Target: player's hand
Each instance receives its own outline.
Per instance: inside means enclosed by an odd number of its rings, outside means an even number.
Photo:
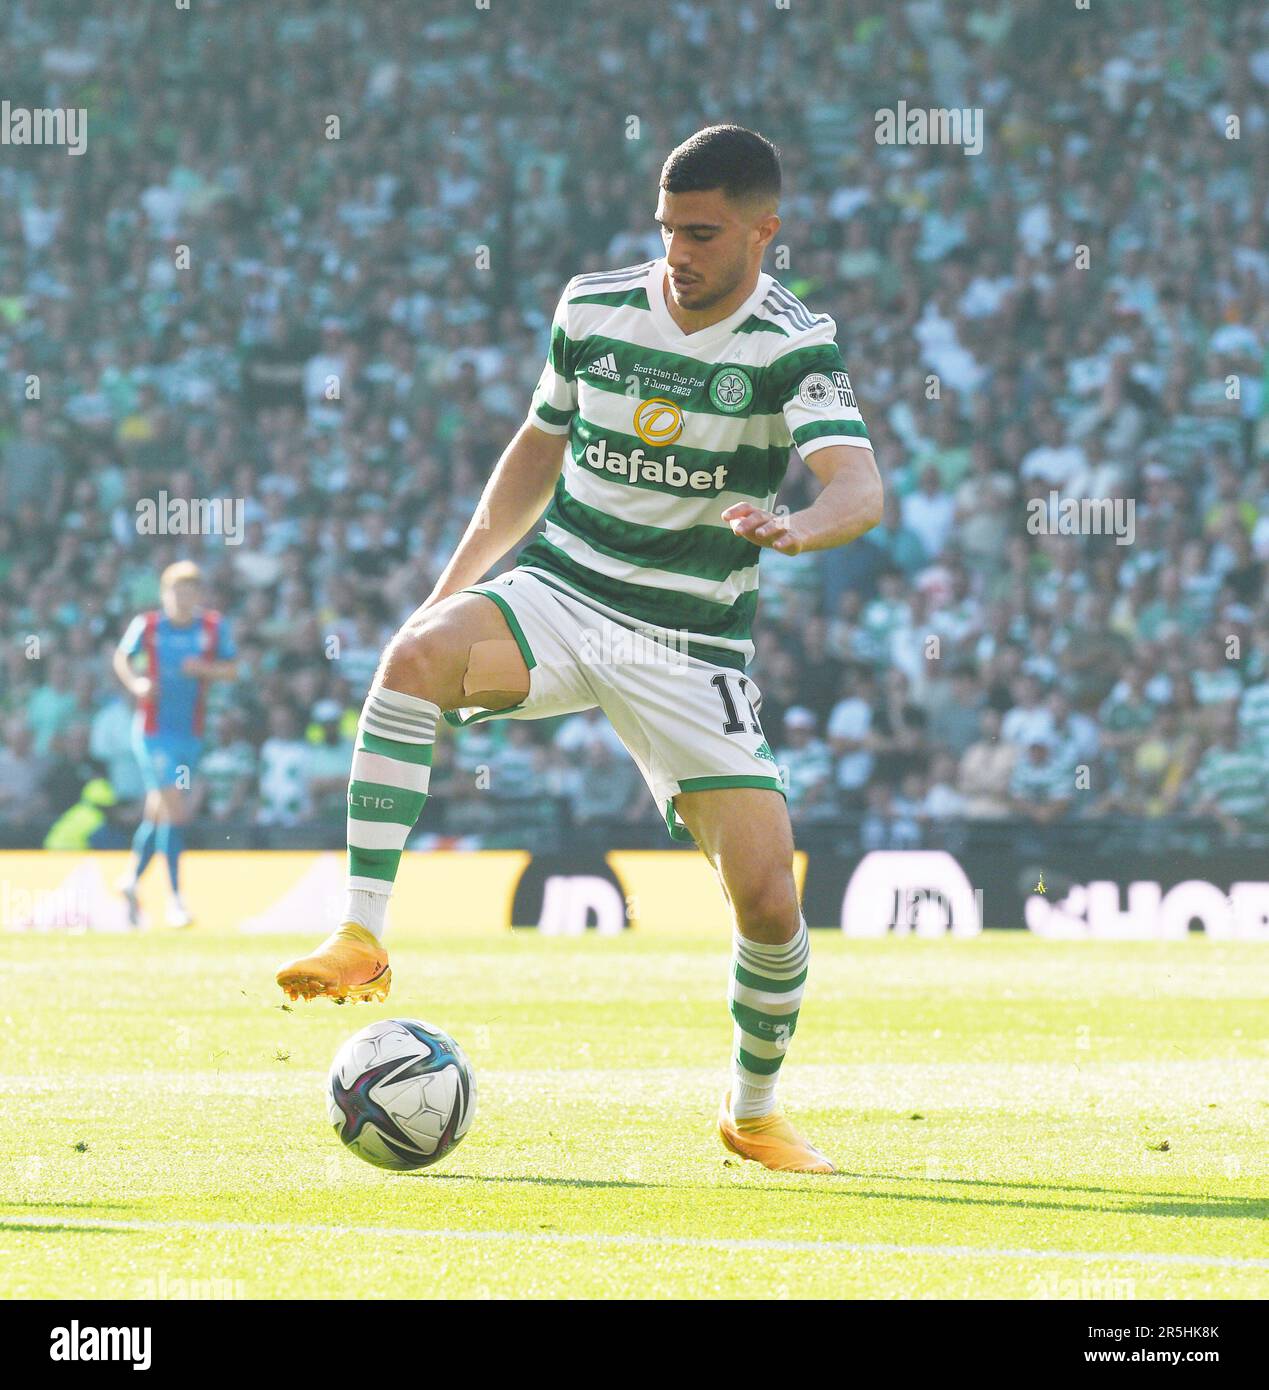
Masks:
[[[191,677],[203,677],[206,673],[206,664],[202,658],[192,656],[184,659],[181,666],[181,670],[184,675]]]
[[[140,676],[134,678],[131,687],[131,692],[134,697],[138,699],[144,699],[150,694],[153,687],[153,684],[149,677]]]
[[[800,553],[804,542],[798,531],[794,516],[788,513],[778,515],[746,502],[739,502],[722,511],[722,519],[728,522],[733,532],[761,547],[774,549],[784,554],[795,555]]]

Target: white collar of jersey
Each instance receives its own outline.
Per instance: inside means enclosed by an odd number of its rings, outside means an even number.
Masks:
[[[653,323],[668,342],[681,347],[689,346],[695,350],[709,347],[726,339],[764,300],[772,283],[772,276],[760,271],[754,291],[734,312],[725,319],[689,334],[674,321],[665,302],[665,280],[667,268],[664,257],[653,263],[645,286]]]

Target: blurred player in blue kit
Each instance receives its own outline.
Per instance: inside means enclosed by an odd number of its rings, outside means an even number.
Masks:
[[[114,654],[113,667],[124,687],[138,700],[133,742],[147,790],[143,818],[133,839],[133,864],[120,886],[127,903],[130,926],[141,926],[137,887],[155,851],[161,853],[167,861],[171,894],[166,920],[173,927],[190,926],[193,920],[180,893],[179,868],[192,779],[203,750],[208,685],[213,681],[237,678],[234,644],[222,614],[202,605],[201,572],[193,562],[183,561],[170,565],[160,577],[160,607],[135,616]],[[138,656],[145,658],[142,670],[134,664]]]

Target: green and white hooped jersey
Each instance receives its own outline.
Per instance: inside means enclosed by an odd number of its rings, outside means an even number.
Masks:
[[[803,457],[830,444],[870,446],[828,315],[815,314],[765,272],[749,297],[728,319],[686,335],[671,318],[663,297],[664,259],[620,270],[577,276],[568,283],[555,314],[548,360],[537,385],[529,419],[537,428],[568,437],[562,473],[545,516],[545,531],[523,550],[519,563],[618,621],[711,662],[743,670],[754,654],[750,631],[757,603],[759,547],[733,533],[720,514],[738,500],[771,509],[793,444]]]

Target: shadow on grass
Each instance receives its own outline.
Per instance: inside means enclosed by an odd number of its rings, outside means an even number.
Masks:
[[[793,1193],[904,1202],[1111,1214],[1236,1219],[1269,1217],[1269,1200],[1246,1197],[1217,1197],[1179,1193],[1146,1193],[1062,1185],[912,1177],[840,1171],[836,1174],[793,1185],[785,1183],[743,1187],[748,1201],[764,1193]],[[646,1182],[632,1179],[598,1179],[418,1172],[408,1176],[435,1181],[542,1186],[579,1189],[624,1189],[672,1192],[729,1190],[715,1185]],[[1111,1203],[1046,1200],[1041,1196],[1012,1198],[944,1193],[868,1190],[854,1184],[877,1180],[925,1185],[992,1187],[1008,1191],[1103,1193],[1129,1200]],[[1163,1199],[1141,1203],[1143,1197]],[[843,1181],[853,1185],[843,1189]]]
[[[1207,1194],[1150,1191],[1139,1189],[1116,1189],[1099,1186],[1053,1182],[1037,1182],[960,1178],[935,1178],[911,1174],[900,1175],[871,1172],[842,1174],[857,1179],[893,1182],[919,1182],[964,1187],[982,1187],[1016,1191],[1066,1192],[1084,1194],[1096,1194],[1134,1199],[1156,1198],[1166,1201],[1202,1200],[1214,1203],[1228,1202],[1263,1201],[1269,1212],[1269,1199],[1254,1199],[1237,1196],[1223,1197]]]
[[[107,1234],[123,1236],[136,1236],[139,1232],[135,1228],[92,1224],[88,1221],[78,1220],[73,1224],[64,1224],[53,1221],[35,1223],[16,1221],[0,1215],[0,1231],[7,1233],[70,1234]]]
[[[1176,1193],[1138,1192],[1068,1185],[1006,1182],[993,1183],[978,1179],[941,1179],[843,1171],[829,1177],[808,1175],[793,1181],[738,1182],[726,1187],[715,1184],[548,1176],[419,1171],[397,1175],[423,1182],[535,1187],[583,1191],[663,1192],[668,1196],[693,1192],[725,1195],[739,1189],[750,1204],[768,1194],[798,1194],[810,1198],[845,1198],[880,1203],[891,1202],[1023,1211],[1083,1212],[1111,1215],[1237,1220],[1269,1218],[1269,1201],[1263,1198]],[[41,1208],[66,1211],[88,1208],[106,1218],[107,1212],[126,1211],[137,1221],[155,1220],[125,1205],[87,1202],[33,1202],[12,1204],[9,1211],[0,1211],[0,1230],[16,1231],[128,1233],[126,1229],[76,1218],[73,1224],[60,1225],[55,1219],[23,1223],[22,1218]],[[999,1196],[943,1190],[888,1190],[861,1186],[878,1180],[922,1189],[995,1188],[1004,1193],[1035,1195]],[[1050,1193],[1101,1193],[1120,1200],[1104,1202],[1050,1199]],[[760,1168],[747,1175],[733,1168],[729,1175],[762,1177]]]
[[[20,1215],[32,1209],[43,1208],[50,1208],[58,1210],[79,1209],[87,1209],[101,1212],[125,1210],[133,1210],[129,1204],[120,1204],[98,1201],[85,1201],[36,1200],[16,1202],[0,1202],[0,1218],[4,1217],[10,1210],[15,1214]]]

